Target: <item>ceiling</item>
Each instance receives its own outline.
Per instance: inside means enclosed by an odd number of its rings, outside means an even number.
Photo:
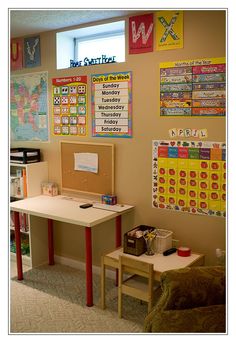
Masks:
[[[120,17],[130,15],[137,13],[137,10],[104,10],[99,10],[67,9],[55,10],[57,9],[45,10],[10,10],[10,23],[11,37],[17,37],[24,36],[57,29],[83,24],[96,21]]]

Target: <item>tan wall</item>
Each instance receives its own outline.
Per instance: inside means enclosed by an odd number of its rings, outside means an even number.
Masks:
[[[51,129],[51,78],[75,75],[90,75],[94,73],[103,73],[121,71],[133,71],[133,138],[129,139],[107,138],[91,138],[91,117],[89,113],[89,136],[82,141],[114,143],[116,156],[115,161],[115,189],[120,203],[126,203],[135,205],[135,210],[133,214],[126,214],[123,218],[123,233],[135,225],[142,224],[152,225],[172,230],[175,238],[180,239],[181,245],[189,245],[193,250],[206,254],[206,264],[215,263],[215,248],[225,249],[225,220],[221,218],[187,214],[152,208],[151,183],[152,168],[151,157],[151,144],[153,139],[169,139],[168,129],[173,127],[208,128],[208,141],[225,141],[225,118],[160,118],[159,113],[159,63],[171,61],[212,57],[224,57],[226,53],[225,28],[225,11],[203,11],[193,10],[184,12],[184,48],[174,50],[136,55],[127,55],[127,62],[118,64],[83,67],[79,69],[56,70],[55,48],[56,50],[55,32],[41,33],[42,67],[22,70],[21,73],[41,71],[47,70],[49,78],[49,102],[50,124]],[[56,223],[55,238],[55,248],[56,254],[77,259],[84,260],[84,231],[72,225]],[[62,138],[50,135],[50,143],[28,142],[19,145],[29,147],[40,147],[44,159],[49,162],[49,179],[60,183],[59,142]],[[114,247],[115,221],[104,224],[93,229],[93,263],[99,266],[101,253]],[[75,140],[74,136],[62,139]],[[12,146],[19,146],[15,141]],[[90,88],[88,98],[90,100]]]

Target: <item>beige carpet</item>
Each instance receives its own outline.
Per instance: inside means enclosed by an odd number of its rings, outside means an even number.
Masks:
[[[144,319],[147,313],[147,304],[128,296],[124,296],[123,318],[119,320],[117,312],[117,288],[114,284],[114,280],[106,278],[106,298],[107,310],[100,309],[100,276],[93,274],[94,300],[94,307],[87,307],[85,304],[85,272],[70,267],[57,264],[53,266],[44,265],[24,272],[24,280],[20,282],[16,279],[15,264],[11,263],[10,317],[10,332],[13,333],[142,333]]]

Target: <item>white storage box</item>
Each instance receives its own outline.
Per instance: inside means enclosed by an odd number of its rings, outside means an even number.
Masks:
[[[54,182],[43,182],[42,184],[41,182],[42,194],[52,196],[57,196],[58,194],[58,187],[56,183]]]
[[[169,249],[172,248],[172,238],[173,232],[168,230],[160,229],[157,230],[157,235],[155,239],[155,252],[158,253],[163,253],[164,251]]]
[[[11,176],[10,179],[10,196],[16,198],[22,198],[24,197],[23,190],[23,178],[21,177],[15,176]]]

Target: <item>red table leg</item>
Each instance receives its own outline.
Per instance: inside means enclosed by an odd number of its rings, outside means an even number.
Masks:
[[[53,234],[53,221],[52,219],[48,219],[48,255],[49,265],[54,265],[54,251]]]
[[[16,251],[17,270],[18,281],[19,280],[23,280],[22,262],[21,245],[20,225],[19,218],[19,212],[14,211],[14,217],[15,233]]]
[[[92,270],[92,244],[91,229],[90,227],[86,227],[85,230],[85,241],[86,249],[85,253],[86,257],[86,289],[87,301],[86,305],[90,307],[93,306],[93,289]]]
[[[116,218],[116,247],[120,247],[121,245],[121,215],[118,215]]]
[[[116,218],[116,247],[120,247],[121,245],[121,215],[118,215]],[[115,283],[117,287],[118,285],[118,269],[116,269],[116,279]]]

